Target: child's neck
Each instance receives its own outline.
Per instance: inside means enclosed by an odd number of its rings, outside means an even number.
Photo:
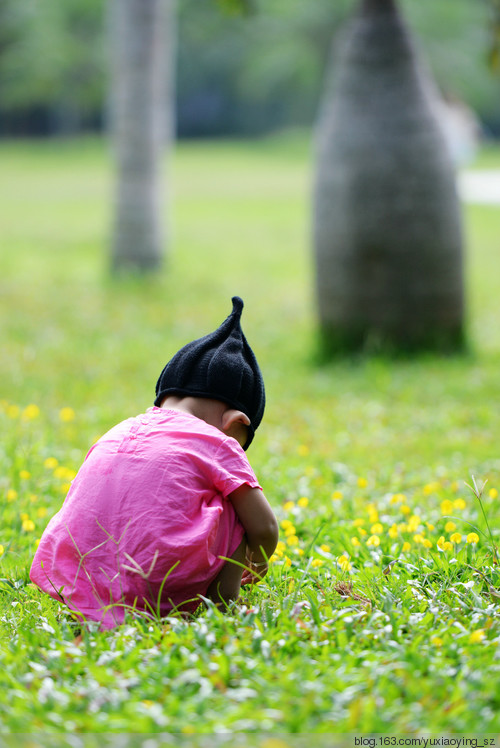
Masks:
[[[223,402],[214,399],[186,396],[168,395],[162,403],[160,408],[175,410],[190,414],[206,422],[219,428],[222,414],[227,407]]]

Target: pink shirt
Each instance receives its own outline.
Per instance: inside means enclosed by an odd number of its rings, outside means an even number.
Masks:
[[[61,509],[49,522],[35,555],[30,573],[31,580],[46,592],[75,610],[109,628],[122,622],[126,605],[167,615],[176,605],[192,600],[181,609],[193,611],[224,564],[222,557],[230,557],[243,539],[244,530],[227,496],[241,486],[260,487],[244,451],[236,441],[194,416],[153,406],[146,413],[120,423],[103,436],[90,450],[74,481]]]

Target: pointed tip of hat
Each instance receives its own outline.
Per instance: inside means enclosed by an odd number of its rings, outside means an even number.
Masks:
[[[233,307],[232,314],[237,316],[240,317],[244,306],[243,300],[238,296],[234,296],[232,297],[232,301]]]

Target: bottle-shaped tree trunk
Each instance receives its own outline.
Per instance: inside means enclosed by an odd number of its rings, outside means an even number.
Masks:
[[[333,59],[317,127],[317,157],[314,202],[314,237],[320,325],[326,347],[331,350],[376,345],[412,349],[429,346],[451,348],[461,345],[463,336],[463,282],[461,217],[453,166],[436,115],[437,93],[419,57],[394,0],[364,0],[352,22],[339,55]]]
[[[114,220],[112,243],[112,270],[150,271],[158,268],[162,261],[165,239],[163,177],[165,151],[170,141],[173,103],[173,95],[171,89],[173,58],[173,0],[110,0],[111,76],[110,112],[112,140],[116,169]]]

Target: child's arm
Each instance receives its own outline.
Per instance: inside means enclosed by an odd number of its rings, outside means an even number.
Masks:
[[[279,533],[278,523],[271,507],[260,488],[251,488],[247,485],[243,485],[228,496],[245,530],[247,545],[247,565],[251,571],[243,573],[242,584],[256,582],[266,574],[268,569],[268,560],[274,552],[278,541]]]

